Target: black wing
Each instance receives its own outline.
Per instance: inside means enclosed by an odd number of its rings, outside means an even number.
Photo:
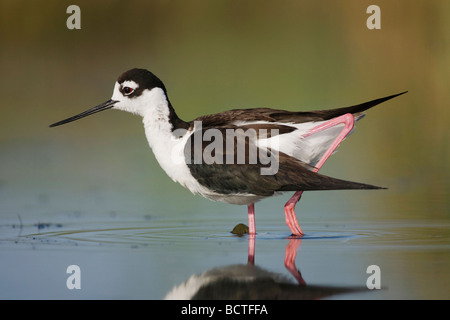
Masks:
[[[311,171],[312,167],[301,161],[283,153],[278,153],[255,147],[251,136],[240,137],[245,131],[237,131],[231,126],[227,128],[214,129],[217,134],[208,136],[207,141],[194,141],[202,136],[198,133],[196,137],[194,133],[187,144],[185,151],[186,161],[192,175],[202,185],[218,193],[225,194],[235,194],[244,193],[262,196],[270,196],[279,191],[358,189],[380,189],[380,187],[328,177]],[[231,139],[227,134],[226,129],[233,129],[234,135]],[[233,148],[227,148],[226,144],[234,139]],[[245,148],[239,149],[238,138],[244,144]],[[266,173],[272,165],[274,169],[270,175]],[[251,158],[251,154],[257,152],[256,160]],[[206,133],[207,127],[203,127],[202,134]],[[244,156],[239,158],[242,154],[242,150],[246,150]],[[272,161],[278,161],[277,165]]]
[[[365,111],[381,103],[408,92],[406,91],[401,93],[377,99],[353,106],[326,110],[310,111],[303,112],[305,111],[296,112],[266,108],[239,109],[231,110],[216,114],[203,116],[196,119],[196,121],[202,121],[212,127],[219,128],[223,126],[227,126],[234,121],[260,121],[286,123],[300,123],[312,121],[318,121],[329,120],[347,113],[350,113],[356,115]]]

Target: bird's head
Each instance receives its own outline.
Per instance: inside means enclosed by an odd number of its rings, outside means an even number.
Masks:
[[[107,109],[114,109],[126,111],[135,114],[143,116],[150,110],[157,107],[161,103],[168,104],[167,92],[164,85],[161,80],[148,70],[135,68],[127,71],[119,76],[115,84],[113,94],[110,100],[98,105],[79,114],[53,124],[49,127],[53,127],[68,123]]]

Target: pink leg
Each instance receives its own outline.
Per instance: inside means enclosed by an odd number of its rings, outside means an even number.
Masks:
[[[285,215],[286,223],[290,229],[292,233],[292,235],[302,236],[303,232],[299,225],[296,215],[295,210],[295,206],[296,204],[300,199],[302,195],[303,191],[297,191],[289,200],[285,205],[284,209],[285,211]]]
[[[352,114],[347,113],[341,116],[332,119],[320,125],[315,127],[308,132],[308,133],[303,136],[307,137],[314,134],[319,132],[330,128],[340,124],[344,124],[344,128],[323,156],[316,165],[316,166],[312,171],[317,172],[331,155],[348,134],[350,133],[354,126],[354,118]]]
[[[322,124],[317,126],[310,130],[307,134],[303,135],[303,137],[307,137],[314,134],[330,128],[340,124],[344,124],[344,128],[318,162],[315,167],[312,171],[317,173],[319,170],[346,136],[348,135],[353,128],[354,124],[354,116],[348,113],[338,117],[332,119]],[[295,205],[300,199],[302,195],[303,191],[297,191],[290,199],[285,205],[285,212],[286,222],[291,231],[293,235],[300,236],[304,235],[298,223],[295,212]]]
[[[248,264],[253,265],[254,265],[255,249],[255,236],[256,232],[255,223],[255,218],[254,205],[253,203],[249,205],[248,206],[248,216],[249,232],[249,236],[248,257]]]
[[[255,234],[249,234],[248,254],[248,264],[250,265],[254,265],[255,259]]]
[[[285,266],[288,270],[296,279],[300,286],[301,285],[306,285],[306,283],[303,278],[300,272],[297,268],[295,264],[295,260],[299,246],[301,245],[301,240],[299,239],[290,239],[290,241],[286,247],[285,252]]]
[[[256,234],[255,221],[254,203],[248,205],[248,218],[249,230],[249,234]]]

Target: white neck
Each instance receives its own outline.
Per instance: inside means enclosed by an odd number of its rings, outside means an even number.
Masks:
[[[141,112],[142,117],[145,130],[148,141],[152,149],[160,144],[162,140],[170,140],[172,137],[172,125],[169,120],[169,115],[170,113],[168,100],[162,89],[154,88],[148,94],[148,99],[146,99],[146,107]]]
[[[200,188],[197,181],[193,178],[185,162],[184,149],[186,142],[192,133],[192,131],[184,130],[184,134],[180,135],[178,130],[176,136],[173,132],[173,126],[169,120],[169,103],[163,91],[158,88],[152,89],[152,101],[148,101],[148,106],[143,114],[143,122],[147,139],[150,146],[158,162],[171,179],[190,189],[194,193],[198,193]]]
[[[169,120],[169,103],[162,89],[155,88],[148,93],[147,106],[142,113],[145,132],[148,142],[154,153],[159,163],[172,179],[175,179],[168,170],[173,162],[171,153],[172,153],[174,147],[178,144],[180,139],[176,139],[172,133],[172,125]]]

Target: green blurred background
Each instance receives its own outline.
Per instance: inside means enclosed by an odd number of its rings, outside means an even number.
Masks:
[[[450,165],[449,161],[450,89],[450,2],[446,0],[389,0],[253,1],[215,0],[106,1],[0,0],[0,226],[3,231],[0,286],[14,287],[17,295],[5,290],[3,297],[71,297],[66,289],[53,293],[61,282],[55,278],[68,264],[86,261],[93,278],[134,279],[129,283],[148,284],[156,297],[162,297],[172,285],[212,266],[241,259],[239,249],[246,253],[246,243],[226,237],[204,242],[202,237],[207,234],[227,233],[238,222],[246,222],[246,208],[213,202],[196,197],[169,179],[158,165],[148,146],[139,117],[116,111],[107,111],[64,126],[50,129],[48,125],[83,111],[110,98],[116,78],[124,71],[134,67],[148,68],[163,80],[178,115],[185,120],[233,108],[269,107],[303,111],[348,106],[408,90],[407,94],[376,107],[358,124],[355,132],[320,171],[326,175],[388,187],[382,191],[310,192],[303,197],[298,213],[306,231],[347,230],[356,222],[356,235],[364,234],[366,225],[369,236],[352,246],[342,246],[340,241],[304,241],[302,266],[311,281],[331,283],[342,281],[354,285],[355,272],[363,271],[361,278],[365,281],[367,265],[381,262],[384,278],[395,293],[390,297],[448,298]],[[33,224],[40,222],[61,223],[65,233],[55,236],[52,229],[43,238],[65,244],[64,239],[85,228],[93,231],[79,241],[101,243],[104,230],[111,230],[112,242],[123,239],[120,227],[135,219],[139,222],[128,229],[126,236],[146,245],[152,233],[165,232],[157,228],[142,237],[135,225],[168,221],[177,227],[173,232],[184,240],[173,243],[174,233],[158,240],[162,246],[145,252],[112,252],[100,248],[95,254],[59,247],[42,248],[43,243],[26,234],[36,232]],[[290,194],[258,203],[256,207],[257,230],[287,233],[282,208]],[[282,267],[285,241],[266,241],[257,243],[257,261],[272,262],[278,251]],[[366,8],[373,3],[381,7],[381,30],[368,30]],[[81,8],[81,30],[68,30],[66,8],[75,3]],[[84,294],[103,297],[113,290],[101,288],[115,283],[106,279],[97,289],[106,292],[96,295],[85,289]],[[184,223],[192,219],[199,227],[194,236],[192,230],[183,231]],[[31,241],[28,250],[20,250],[17,241]],[[135,286],[128,284],[122,294],[128,297]],[[19,222],[32,231],[14,230]],[[145,258],[140,270],[132,264]],[[228,246],[215,247],[217,241]],[[107,221],[99,225],[89,221]]]
[[[188,199],[189,193],[166,178],[147,147],[140,119],[112,110],[60,128],[48,129],[49,124],[77,113],[110,98],[115,80],[120,73],[133,67],[148,68],[163,80],[179,116],[186,120],[205,114],[238,107],[270,107],[297,110],[323,109],[350,105],[408,90],[407,94],[375,108],[357,127],[357,131],[324,168],[324,174],[390,187],[389,194],[362,197],[362,201],[383,211],[389,206],[399,219],[418,217],[448,219],[449,211],[450,29],[448,25],[450,3],[444,0],[422,1],[232,1],[228,0],[156,1],[76,1],[81,9],[81,30],[68,30],[66,25],[68,1],[17,1],[1,0],[0,5],[0,160],[1,215],[14,217],[32,207],[55,204],[59,198],[62,208],[77,208],[80,200],[87,201],[94,190],[100,194],[106,185],[119,194],[126,194],[124,208],[137,201],[146,206],[147,196],[160,192],[164,200],[168,193]],[[377,3],[381,9],[381,30],[370,30],[366,27],[367,7]]]

